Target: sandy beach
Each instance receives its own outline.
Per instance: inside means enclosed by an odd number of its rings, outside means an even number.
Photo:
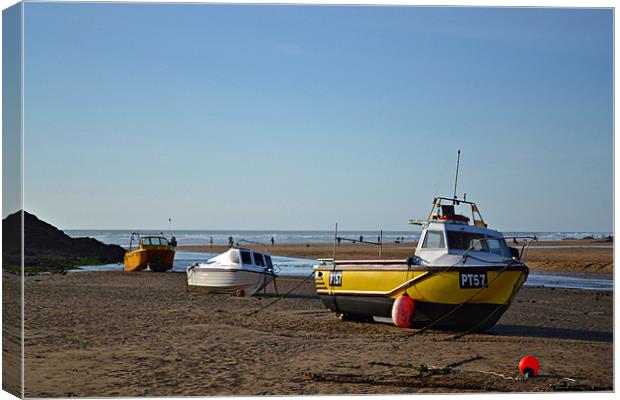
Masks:
[[[525,261],[530,268],[536,270],[559,271],[599,272],[609,273],[613,272],[613,242],[608,242],[596,240],[565,240],[563,241],[533,242],[526,254]],[[253,245],[243,245],[261,251],[267,249],[272,255],[310,259],[327,258],[333,258],[334,244],[278,244],[266,247]],[[336,249],[337,259],[379,258],[379,246],[359,243],[354,244],[342,242]],[[397,258],[404,259],[412,255],[417,243],[387,243],[383,245],[381,258]],[[227,250],[229,246],[215,245],[193,245],[189,246],[179,246],[180,250],[201,252],[220,253]]]
[[[272,285],[264,295],[244,298],[206,293],[199,289],[187,290],[184,273],[127,273],[115,272],[80,272],[30,277],[26,278],[25,337],[25,393],[26,397],[218,395],[272,395],[512,391],[613,390],[613,294],[609,292],[529,287],[522,289],[513,305],[489,333],[455,338],[454,333],[434,331],[416,335],[416,330],[398,328],[388,324],[341,322],[316,299],[313,283],[307,280],[290,296],[253,315],[248,315],[275,300]],[[516,381],[518,360],[525,354],[534,354],[541,362],[540,376],[526,381]],[[279,277],[276,282],[282,294],[300,283],[300,278]],[[10,289],[10,281],[4,276],[5,290]]]

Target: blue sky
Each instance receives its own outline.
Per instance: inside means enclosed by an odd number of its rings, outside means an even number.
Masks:
[[[427,216],[433,196],[452,194],[456,150],[462,149],[459,191],[478,203],[490,226],[504,230],[612,231],[613,196],[612,59],[612,11],[603,9],[520,9],[381,7],[27,3],[25,7],[25,209],[63,228],[164,228],[170,216],[177,229],[331,229],[336,221],[344,229],[408,229],[407,218]]]

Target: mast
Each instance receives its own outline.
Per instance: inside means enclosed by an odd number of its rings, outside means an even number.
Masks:
[[[453,194],[454,203],[456,203],[457,195],[457,190],[458,174],[460,158],[460,148],[457,153],[457,158],[456,171],[454,189],[454,196]]]

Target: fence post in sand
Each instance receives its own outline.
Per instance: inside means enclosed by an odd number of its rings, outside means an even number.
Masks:
[[[336,223],[335,226],[334,242],[333,249],[333,258],[332,256],[333,261],[335,261],[336,255],[337,240],[338,228],[338,223]]]

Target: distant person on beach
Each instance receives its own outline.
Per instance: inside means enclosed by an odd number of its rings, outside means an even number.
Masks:
[[[341,241],[341,237],[337,237],[338,247],[340,245]]]
[[[229,246],[232,247],[234,246],[234,241],[232,236],[229,236]]]
[[[377,238],[377,243],[381,243],[381,239],[379,235]]]
[[[177,246],[177,242],[175,237],[173,235],[170,242],[170,244],[172,247],[176,247]]]
[[[272,236],[271,238],[271,245],[274,246],[275,242],[274,238]]]
[[[210,247],[212,247],[213,243],[213,239],[211,235],[210,237]]]
[[[360,237],[359,241],[362,242],[363,242],[363,237],[361,234]]]

